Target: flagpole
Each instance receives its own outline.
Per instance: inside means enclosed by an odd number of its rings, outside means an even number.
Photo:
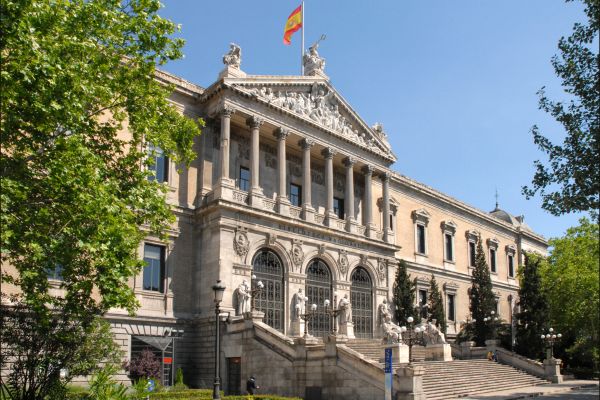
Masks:
[[[305,24],[304,20],[305,12],[305,7],[304,2],[303,0],[301,5],[302,7],[302,33],[301,54],[301,59],[300,57],[301,65],[301,74],[303,77],[304,73],[303,59],[305,43],[304,38]]]

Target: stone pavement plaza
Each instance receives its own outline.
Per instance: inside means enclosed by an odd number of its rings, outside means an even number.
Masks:
[[[486,393],[487,394],[471,397],[466,397],[467,400],[512,400],[530,398],[535,397],[541,399],[562,399],[587,400],[598,399],[599,389],[598,381],[590,380],[570,380],[557,384],[552,383],[548,384],[521,388],[515,391],[501,391]]]

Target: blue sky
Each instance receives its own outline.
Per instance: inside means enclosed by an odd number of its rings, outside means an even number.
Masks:
[[[534,172],[533,160],[546,158],[533,144],[530,128],[536,123],[552,141],[562,141],[564,133],[561,126],[537,108],[537,92],[543,85],[554,99],[563,95],[549,60],[557,51],[558,38],[569,35],[575,22],[586,22],[581,5],[560,0],[447,1],[439,0],[342,1],[338,0],[307,0],[306,4],[305,33],[307,47],[324,33],[328,38],[319,46],[319,53],[327,60],[326,72],[336,88],[367,123],[382,122],[398,159],[393,169],[480,209],[489,211],[494,208],[496,187],[499,194],[500,207],[515,215],[524,214],[526,223],[546,237],[561,236],[568,227],[576,225],[580,214],[555,217],[542,210],[540,198],[528,200],[521,194],[521,187],[530,183]],[[301,2],[288,0],[240,0],[234,1],[165,0],[160,14],[182,25],[181,37],[186,38],[185,57],[162,68],[204,87],[213,83],[223,66],[221,60],[231,41],[242,47],[242,69],[249,74],[280,75],[300,74],[300,30],[293,37],[291,46],[282,45],[283,28],[288,15]]]

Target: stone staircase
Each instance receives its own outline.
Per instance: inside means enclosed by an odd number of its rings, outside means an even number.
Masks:
[[[514,389],[546,383],[546,381],[516,369],[510,366],[482,359],[458,360],[446,362],[440,361],[424,361],[423,346],[413,346],[413,364],[422,366],[426,369],[423,379],[423,389],[428,400],[435,400],[459,398],[493,391]],[[362,340],[350,340],[347,345],[354,350],[380,363],[382,367],[381,359],[382,353],[380,340]],[[395,369],[399,365],[394,365]]]

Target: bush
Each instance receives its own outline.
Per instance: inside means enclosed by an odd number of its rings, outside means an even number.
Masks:
[[[161,363],[153,352],[147,348],[130,361],[123,363],[123,368],[128,372],[130,377],[136,382],[142,378],[147,379],[152,378],[156,379],[160,375]]]

